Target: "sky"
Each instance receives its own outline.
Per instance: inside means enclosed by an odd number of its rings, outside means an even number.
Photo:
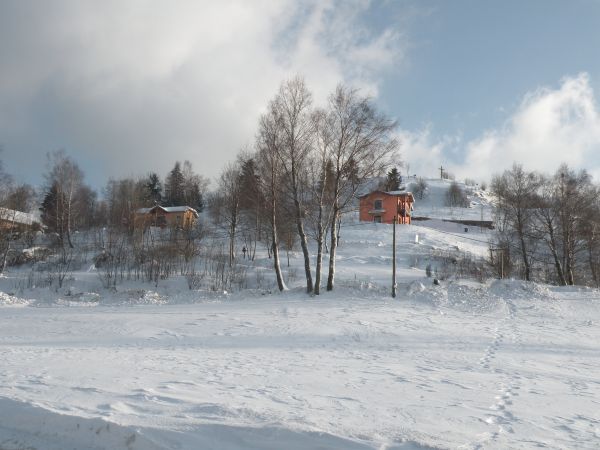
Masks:
[[[0,156],[5,169],[19,181],[41,185],[48,152],[63,149],[79,163],[89,184],[100,190],[109,177],[140,176],[152,171],[164,176],[177,161],[191,160],[195,170],[213,181],[239,150],[253,145],[259,117],[283,80],[298,74],[304,76],[317,104],[322,104],[338,83],[353,85],[372,97],[377,107],[397,121],[404,172],[434,178],[441,165],[458,177],[486,181],[518,161],[529,169],[553,173],[563,161],[600,179],[600,111],[597,97],[600,90],[600,0],[455,1],[277,0],[169,1],[3,0],[0,6]]]

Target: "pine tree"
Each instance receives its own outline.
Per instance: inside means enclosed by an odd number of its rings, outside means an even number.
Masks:
[[[185,182],[180,162],[176,162],[174,168],[170,172],[165,182],[165,203],[169,206],[182,206],[185,202],[184,186]]]
[[[204,203],[203,196],[201,192],[199,183],[192,180],[187,187],[185,193],[186,201],[186,205],[192,207],[198,212],[202,212],[204,208]]]
[[[58,186],[53,183],[44,198],[40,208],[41,214],[41,219],[48,231],[57,233],[61,243],[63,242],[65,229],[65,224],[64,209],[65,199],[63,194],[59,192]]]
[[[156,173],[153,172],[149,174],[147,179],[144,184],[144,200],[149,206],[155,204],[160,204],[162,201],[162,184],[159,177]]]
[[[260,194],[259,183],[260,179],[254,158],[250,158],[242,162],[241,171],[241,180],[240,178],[242,192],[241,203],[241,208],[243,209],[255,211],[260,202]]]
[[[393,167],[387,174],[386,184],[385,187],[387,191],[396,191],[400,189],[401,177],[400,173],[396,167]]]

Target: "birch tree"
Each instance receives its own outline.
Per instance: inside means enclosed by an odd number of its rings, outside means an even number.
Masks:
[[[282,141],[281,130],[277,123],[276,116],[272,109],[261,117],[259,123],[259,129],[257,137],[257,152],[258,165],[262,171],[261,178],[261,183],[265,200],[265,208],[267,212],[267,219],[269,223],[271,243],[270,250],[273,256],[273,264],[278,287],[280,291],[287,289],[284,282],[281,270],[279,251],[279,240],[277,223],[278,221],[278,208],[280,193],[280,183],[282,182],[280,162],[278,155]]]
[[[307,293],[311,293],[313,289],[313,284],[307,239],[304,222],[305,216],[306,175],[311,148],[312,132],[312,122],[310,118],[310,110],[312,102],[312,96],[308,90],[302,78],[296,77],[283,83],[271,106],[275,122],[280,129],[281,143],[277,148],[276,157],[277,155],[285,180],[286,192],[290,195],[293,206],[293,215],[304,259],[304,265]]]
[[[75,161],[62,150],[48,154],[48,171],[46,174],[46,180],[47,192],[55,191],[55,205],[56,223],[58,224],[59,240],[63,246],[65,235],[70,248],[74,247],[72,242],[71,233],[71,229],[77,215],[79,213],[76,202],[76,194],[82,185],[83,179],[83,173]]]
[[[398,143],[393,134],[396,127],[396,123],[376,110],[369,98],[361,95],[357,90],[345,86],[339,85],[329,99],[326,115],[326,126],[331,137],[332,185],[333,192],[332,201],[332,211],[330,223],[330,254],[327,290],[332,290],[334,286],[336,253],[339,239],[339,227],[342,213],[354,199],[358,189],[366,179],[383,173],[389,164],[390,158],[394,156],[398,149]]]
[[[323,256],[327,229],[331,219],[333,194],[332,183],[334,179],[333,166],[331,161],[332,151],[332,137],[326,121],[327,117],[325,110],[315,110],[312,115],[314,135],[313,142],[313,152],[308,171],[311,190],[310,194],[312,202],[308,212],[312,227],[313,235],[317,245],[317,250],[315,270],[314,295],[320,295]]]

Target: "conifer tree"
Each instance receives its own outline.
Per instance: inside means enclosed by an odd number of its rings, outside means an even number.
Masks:
[[[145,192],[144,199],[147,203],[149,207],[154,204],[160,204],[162,201],[162,184],[159,177],[157,173],[151,172],[148,176],[144,184],[144,188]]]
[[[177,160],[173,169],[169,173],[165,182],[165,202],[167,206],[181,206],[185,203],[184,184],[184,178],[180,162]]]
[[[387,174],[385,189],[388,191],[395,191],[399,190],[401,181],[401,177],[398,170],[395,166]]]

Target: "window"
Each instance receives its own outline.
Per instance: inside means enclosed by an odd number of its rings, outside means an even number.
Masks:
[[[381,216],[374,216],[373,219],[374,222],[377,223],[381,223],[381,220],[382,222]]]
[[[382,204],[382,200],[380,199],[376,200],[375,199],[374,205],[374,209],[377,210],[381,210],[383,208]]]

